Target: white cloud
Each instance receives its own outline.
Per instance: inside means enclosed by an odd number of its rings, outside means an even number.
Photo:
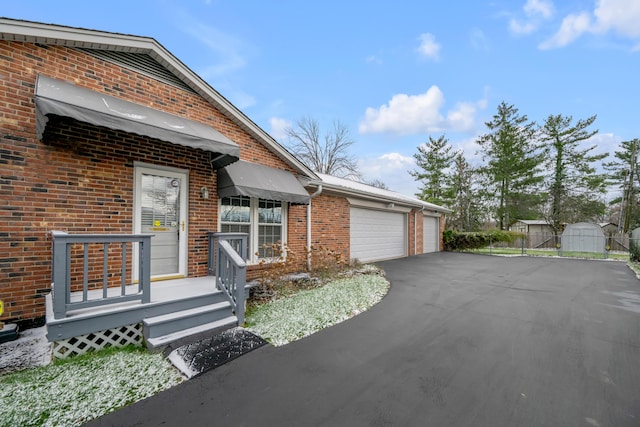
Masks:
[[[543,0],[528,0],[523,8],[527,15],[532,16],[538,15],[546,19],[548,19],[552,17],[554,13],[554,7],[552,2]]]
[[[194,40],[193,49],[199,51],[203,63],[195,67],[198,74],[211,84],[234,104],[241,109],[247,108],[256,104],[254,97],[239,89],[239,85],[230,82],[237,80],[240,71],[248,65],[247,52],[251,49],[243,41],[210,25],[180,8],[175,8],[174,13],[179,29],[190,36]]]
[[[435,40],[435,36],[429,33],[424,33],[419,36],[420,44],[418,48],[418,52],[423,56],[429,59],[435,60],[439,59],[439,54],[441,47]]]
[[[483,106],[484,102],[481,101],[477,103],[464,102],[458,103],[455,109],[448,112],[447,117],[447,127],[459,131],[469,131],[473,129],[476,122],[475,118],[477,110]]]
[[[523,20],[512,18],[509,23],[509,28],[512,33],[518,35],[529,34],[537,30],[541,23],[546,20],[551,19],[554,13],[554,7],[552,2],[545,0],[527,0],[523,8],[525,15],[525,19]]]
[[[435,85],[429,88],[424,94],[415,95],[399,94],[394,95],[388,103],[377,108],[370,107],[366,109],[364,119],[360,122],[359,129],[360,134],[377,133],[410,134],[440,132],[447,130],[456,131],[471,131],[475,125],[475,117],[477,110],[486,108],[486,101],[482,100],[474,103],[468,102],[460,102],[445,116],[440,112],[445,102],[443,92]]]
[[[286,130],[292,126],[292,123],[284,119],[276,117],[269,118],[270,127],[271,127],[269,134],[275,139],[280,142],[284,141],[287,137]]]
[[[477,50],[481,50],[488,51],[490,50],[490,46],[489,41],[487,37],[483,31],[477,28],[472,28],[470,35],[470,42],[473,48]]]
[[[367,157],[359,159],[358,166],[362,174],[365,181],[372,181],[376,179],[380,180],[392,190],[410,196],[415,196],[418,186],[413,177],[408,173],[416,167],[413,157],[404,155],[396,152],[392,152],[376,157]]]
[[[441,130],[444,120],[439,110],[444,103],[444,97],[438,86],[432,86],[423,94],[415,95],[397,94],[392,97],[388,104],[381,106],[377,109],[370,107],[366,109],[364,120],[359,124],[359,133],[372,133],[389,132],[401,134],[409,134],[423,132],[436,132]]]
[[[210,56],[212,60],[215,64],[202,68],[201,75],[206,78],[212,78],[224,76],[243,68],[247,65],[247,61],[241,51],[245,49],[242,42],[235,38],[189,16],[184,15],[183,18],[182,30],[202,44],[206,46],[209,52],[202,57]]]
[[[560,29],[550,38],[539,45],[539,48],[544,50],[562,47],[569,44],[579,37],[585,32],[590,31],[591,21],[590,15],[587,13],[577,14],[569,15],[563,19]]]
[[[613,133],[602,133],[600,132],[598,133],[582,143],[584,148],[589,147],[594,145],[598,147],[594,151],[597,153],[601,153],[608,152],[611,158],[613,156],[615,151],[619,150],[619,146],[623,139],[622,137],[618,136]]]
[[[542,49],[558,48],[568,45],[585,33],[602,34],[613,32],[622,37],[638,42],[634,49],[640,48],[640,12],[640,3],[636,0],[598,0],[592,13],[588,12],[574,13],[565,17],[558,32],[538,47]]]
[[[594,32],[604,32],[612,30],[624,37],[635,39],[640,39],[640,3],[636,0],[600,0],[598,5],[594,11],[597,22]]]
[[[378,65],[383,63],[382,59],[374,55],[371,55],[367,57],[366,56],[365,60],[367,63],[371,63],[378,64]]]

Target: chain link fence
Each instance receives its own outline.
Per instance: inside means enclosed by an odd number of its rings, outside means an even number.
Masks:
[[[588,227],[570,229],[569,225],[563,234],[546,233],[527,233],[511,242],[491,242],[488,247],[471,251],[475,252],[504,255],[560,256],[567,257],[628,260],[630,247],[632,240],[640,248],[640,238],[632,239],[629,235],[621,234],[605,234],[600,230]]]

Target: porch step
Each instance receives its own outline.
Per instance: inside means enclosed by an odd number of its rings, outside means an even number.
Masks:
[[[208,304],[203,306],[147,318],[143,320],[143,333],[149,348],[154,349],[176,343],[184,344],[190,336],[213,332],[219,332],[225,328],[237,326],[237,318],[233,315],[232,308],[228,301],[212,304]]]
[[[203,337],[215,335],[234,327],[238,326],[238,320],[235,314],[212,322],[205,323],[196,326],[180,330],[164,335],[146,339],[146,345],[149,350],[162,350],[167,353],[180,346],[202,339]]]

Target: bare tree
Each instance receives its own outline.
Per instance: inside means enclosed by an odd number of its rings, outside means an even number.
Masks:
[[[288,147],[303,163],[316,172],[343,178],[360,179],[356,160],[348,153],[349,149],[355,142],[350,136],[347,127],[339,121],[335,121],[331,130],[322,135],[318,122],[310,117],[305,117],[298,120],[295,126],[287,128],[285,132],[289,140]]]
[[[380,189],[389,190],[389,188],[386,183],[381,180],[376,178],[370,181],[364,181],[365,184],[375,187]]]

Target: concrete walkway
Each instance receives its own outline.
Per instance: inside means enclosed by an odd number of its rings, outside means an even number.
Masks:
[[[299,341],[279,348],[266,346],[167,391],[94,421],[91,425],[310,426],[640,426],[640,282],[624,263],[616,262],[539,258],[509,258],[450,253],[437,253],[380,263],[393,287],[382,302],[355,318]]]

